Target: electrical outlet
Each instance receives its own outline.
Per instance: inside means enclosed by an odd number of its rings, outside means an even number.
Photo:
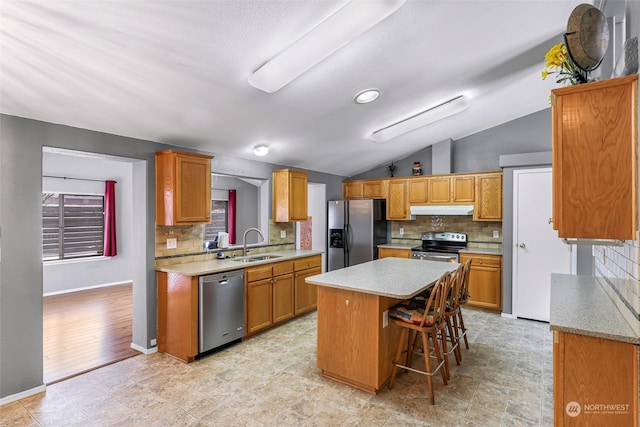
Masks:
[[[176,249],[177,247],[177,239],[175,238],[170,238],[166,240],[167,245],[167,249]]]
[[[150,345],[152,346],[156,346],[157,344],[157,340],[155,339],[151,339],[150,341]]]
[[[281,230],[280,233],[280,238],[286,238],[286,232],[285,230]]]
[[[494,230],[493,233],[493,238],[499,238],[499,230]]]
[[[399,228],[399,233],[400,235],[404,235],[404,228],[402,227]]]

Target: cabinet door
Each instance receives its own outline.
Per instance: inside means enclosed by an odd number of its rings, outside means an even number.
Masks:
[[[453,190],[452,197],[452,203],[473,203],[475,199],[475,176],[455,176],[451,178],[452,180],[452,186]]]
[[[388,180],[368,180],[363,182],[363,194],[364,198],[387,198],[387,188]]]
[[[176,222],[197,223],[209,223],[211,216],[211,206],[210,163],[209,159],[202,158],[183,155],[176,155],[177,178],[176,199],[177,206],[176,217]]]
[[[356,199],[363,198],[363,192],[364,184],[360,181],[355,181],[351,182],[343,182],[343,198],[348,200],[349,199]]]
[[[637,151],[638,121],[637,75],[553,90],[554,102],[552,106],[553,144],[553,179],[554,225],[560,237],[573,238],[592,238],[634,240],[637,227]]]
[[[404,220],[410,218],[407,196],[407,179],[401,180],[390,180],[388,186],[387,213],[387,220]]]
[[[290,183],[290,192],[291,196],[289,201],[290,205],[290,219],[293,221],[303,221],[307,220],[307,176],[305,173],[291,172]]]
[[[289,274],[273,277],[273,287],[272,291],[273,295],[273,324],[290,319],[294,316],[294,297],[293,274]]]
[[[247,334],[251,334],[269,327],[272,323],[272,289],[271,278],[247,283],[246,302],[246,322]]]
[[[429,177],[430,193],[430,203],[437,204],[450,203],[451,199],[451,194],[450,177]]]
[[[321,269],[318,267],[295,272],[295,314],[297,315],[316,309],[317,305],[317,289],[316,285],[306,283],[305,278],[322,273]]]
[[[429,178],[414,178],[409,181],[409,203],[427,203],[429,200]]]
[[[494,174],[478,175],[476,178],[476,201],[474,209],[474,221],[502,221],[502,173],[499,174]]]
[[[378,257],[381,258],[389,257],[406,258],[411,258],[411,249],[385,248],[378,248]]]
[[[473,255],[469,279],[469,305],[493,309],[501,309],[501,257],[488,255]],[[470,255],[462,254],[460,263],[465,263],[468,259]]]

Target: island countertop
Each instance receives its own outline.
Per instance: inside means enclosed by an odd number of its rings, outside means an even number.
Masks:
[[[372,261],[306,278],[306,282],[314,285],[329,287],[398,299],[408,299],[424,290],[445,272],[455,270],[460,264],[390,257]]]
[[[636,344],[640,344],[640,337],[634,332],[609,296],[604,290],[596,277],[559,274],[551,274],[551,283],[550,329],[575,334]]]

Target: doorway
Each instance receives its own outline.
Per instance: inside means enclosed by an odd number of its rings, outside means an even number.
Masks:
[[[326,185],[318,183],[308,183],[308,220],[304,222],[296,222],[296,249],[310,249],[323,251],[322,258],[322,272],[326,271],[326,253],[325,255],[326,243]]]
[[[519,169],[513,172],[513,277],[513,316],[548,322],[550,315],[550,273],[559,273],[570,274],[572,270],[572,255],[571,246],[563,243],[553,228],[552,221],[552,181],[551,168]]]

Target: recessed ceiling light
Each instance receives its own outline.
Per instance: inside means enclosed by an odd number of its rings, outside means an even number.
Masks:
[[[265,144],[259,144],[253,147],[253,153],[257,156],[264,156],[268,153],[269,149],[269,146]]]
[[[379,89],[367,89],[358,93],[354,98],[354,102],[358,104],[364,104],[369,103],[375,100],[379,97],[380,93]]]

